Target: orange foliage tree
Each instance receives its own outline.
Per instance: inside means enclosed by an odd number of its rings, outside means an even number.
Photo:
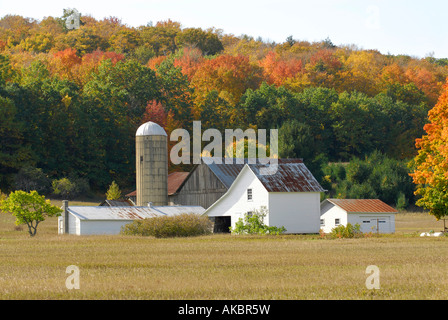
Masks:
[[[270,51],[263,60],[260,61],[260,65],[263,67],[265,75],[269,84],[275,84],[276,86],[280,86],[284,84],[286,80],[295,77],[298,73],[302,71],[302,61],[296,58],[292,57],[288,58],[282,57],[277,53]]]
[[[237,104],[244,93],[249,88],[254,89],[258,88],[262,80],[261,69],[260,67],[251,63],[248,57],[240,55],[236,56],[226,55],[221,55],[216,58],[205,61],[198,69],[192,79],[191,84],[195,87],[197,100],[198,104],[202,104],[208,93],[214,90],[219,91],[219,96],[233,106]]]
[[[181,67],[182,73],[186,75],[190,82],[198,68],[203,62],[204,58],[200,49],[196,48],[190,48],[186,47],[181,51],[182,55],[175,58],[174,63],[174,67]]]
[[[82,59],[77,55],[76,50],[71,48],[67,48],[67,49],[57,52],[53,55],[53,59],[50,60],[50,70],[53,75],[58,75],[60,78],[65,79],[74,80],[73,68],[81,63]]]
[[[438,220],[448,215],[448,81],[444,87],[443,92],[434,108],[429,111],[428,115],[430,123],[424,126],[426,133],[422,138],[416,140],[416,146],[419,150],[418,154],[413,161],[414,171],[411,175],[413,181],[417,186],[416,194],[422,197],[415,203],[431,212]]]
[[[106,52],[99,50],[94,51],[94,52],[86,54],[82,57],[81,63],[75,66],[73,71],[75,79],[78,84],[82,85],[86,83],[91,80],[91,76],[92,72],[98,71],[98,68],[102,61],[105,60],[110,59],[113,65],[120,61],[124,59],[124,55],[119,53],[111,52]]]

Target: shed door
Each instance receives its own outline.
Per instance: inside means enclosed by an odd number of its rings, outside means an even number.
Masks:
[[[389,233],[391,232],[390,221],[390,217],[386,216],[388,217],[362,217],[362,231],[364,232],[385,233]]]

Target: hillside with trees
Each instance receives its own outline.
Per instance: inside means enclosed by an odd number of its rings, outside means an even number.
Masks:
[[[169,133],[177,128],[191,129],[193,120],[202,120],[202,129],[279,129],[279,152],[281,157],[300,157],[328,190],[330,195],[340,197],[379,197],[393,205],[414,203],[412,180],[406,163],[418,154],[414,141],[423,135],[429,112],[436,104],[448,76],[448,59],[424,58],[383,54],[374,50],[364,50],[355,46],[336,46],[328,39],[313,43],[288,37],[283,43],[270,42],[244,35],[224,34],[222,30],[212,27],[208,29],[192,28],[170,20],[133,28],[112,17],[98,20],[88,15],[81,15],[80,29],[68,29],[65,22],[70,10],[64,10],[62,17],[47,17],[40,21],[20,16],[6,15],[0,19],[0,190],[24,189],[34,184],[47,193],[53,192],[52,186],[66,178],[80,194],[90,189],[104,193],[113,180],[125,191],[135,187],[135,130],[147,120],[158,122]],[[189,169],[170,165],[170,170]],[[380,174],[379,168],[384,168],[389,174]]]

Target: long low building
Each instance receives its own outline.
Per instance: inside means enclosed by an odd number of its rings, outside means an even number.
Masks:
[[[199,206],[147,206],[143,207],[131,206],[124,206],[120,207],[114,206],[69,206],[68,201],[63,203],[63,213],[58,219],[58,234],[90,235],[108,235],[119,234],[123,226],[136,220],[164,216],[172,216],[182,214],[196,214],[200,215],[204,213],[205,209]]]

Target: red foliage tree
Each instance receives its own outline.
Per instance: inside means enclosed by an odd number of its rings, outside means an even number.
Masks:
[[[145,122],[151,121],[156,123],[160,125],[161,127],[166,128],[167,124],[167,113],[161,103],[155,100],[150,100],[147,105],[142,119],[142,123],[147,123]]]
[[[298,59],[293,57],[289,58],[282,57],[278,54],[272,51],[270,51],[263,60],[260,61],[260,66],[263,68],[266,79],[269,84],[275,84],[276,86],[280,86],[284,84],[285,80],[292,78],[302,71],[302,61]]]

